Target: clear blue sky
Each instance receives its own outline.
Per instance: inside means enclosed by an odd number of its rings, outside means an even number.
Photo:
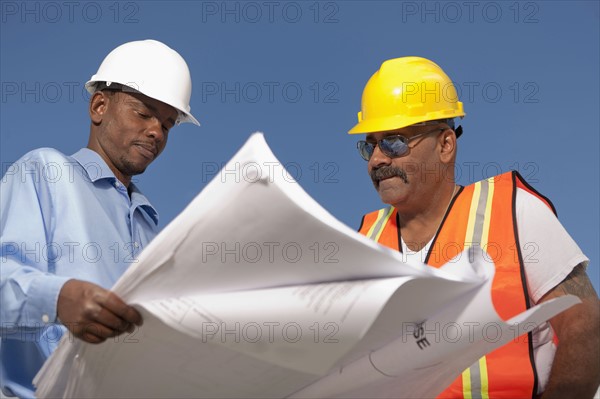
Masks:
[[[126,41],[150,38],[161,40],[181,53],[190,66],[194,84],[191,106],[202,127],[186,125],[173,129],[166,151],[137,181],[158,209],[163,227],[176,216],[255,130],[263,131],[275,154],[290,170],[305,190],[341,221],[357,229],[362,214],[381,207],[366,172],[366,164],[354,150],[357,137],[345,134],[355,123],[363,85],[384,60],[407,55],[425,56],[440,64],[457,84],[468,116],[462,122],[466,133],[459,139],[458,181],[463,184],[511,169],[518,169],[538,190],[553,200],[563,224],[591,259],[589,274],[597,291],[599,287],[599,162],[600,22],[598,1],[479,1],[475,2],[369,1],[224,2],[220,1],[42,2],[1,1],[1,136],[0,155],[3,171],[27,151],[45,145],[71,154],[87,143],[89,124],[84,85],[110,50]]]

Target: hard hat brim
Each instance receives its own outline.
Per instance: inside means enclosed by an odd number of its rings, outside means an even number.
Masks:
[[[181,123],[191,123],[197,126],[201,126],[200,122],[192,115],[188,113],[186,113],[180,110],[178,110],[181,114],[182,116],[180,122]]]
[[[435,112],[421,116],[409,117],[400,115],[373,119],[363,120],[356,124],[353,128],[348,131],[348,134],[362,134],[380,132],[390,131],[399,129],[419,123],[433,120],[448,119],[458,117],[464,117],[466,114],[462,112],[445,113]]]
[[[174,108],[179,112],[178,124],[185,123],[191,123],[195,125],[200,126],[199,121],[190,113],[172,104],[164,103]],[[97,79],[95,74],[90,80],[85,83],[85,87],[88,92],[91,96],[96,90],[96,86],[99,82],[103,82],[106,80]],[[126,84],[114,81],[110,83],[115,83],[120,85],[130,87]],[[164,102],[151,96],[147,96],[161,102]],[[139,92],[135,89],[131,88],[132,92],[133,91]],[[146,95],[148,95],[140,92],[139,93]]]

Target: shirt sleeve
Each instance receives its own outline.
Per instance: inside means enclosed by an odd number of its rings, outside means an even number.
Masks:
[[[0,222],[1,226],[0,239],[0,300],[2,304],[0,312],[0,320],[2,327],[0,331],[1,338],[20,338],[19,329],[41,328],[56,320],[57,314],[56,306],[60,290],[69,277],[56,276],[53,272],[52,257],[52,245],[48,245],[54,219],[52,201],[52,185],[45,181],[43,175],[40,171],[40,162],[26,156],[9,167],[0,184]]]
[[[522,189],[517,189],[516,201],[517,225],[521,250],[530,298],[536,303],[549,291],[563,281],[576,266],[582,262],[586,267],[589,260],[568,233],[551,210],[537,197]]]

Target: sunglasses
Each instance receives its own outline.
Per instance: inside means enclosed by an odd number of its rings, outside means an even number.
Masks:
[[[360,155],[364,160],[369,161],[373,154],[375,148],[377,145],[383,154],[390,158],[397,158],[406,155],[409,151],[408,143],[411,141],[429,134],[442,132],[448,129],[447,127],[445,128],[438,128],[409,138],[399,135],[388,136],[374,143],[362,140],[357,143],[357,147]]]

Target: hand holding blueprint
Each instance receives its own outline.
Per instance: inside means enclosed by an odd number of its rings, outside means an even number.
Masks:
[[[140,309],[145,324],[138,330],[94,346],[66,337],[36,378],[37,397],[195,397],[365,397],[434,396],[443,390],[459,373],[483,355],[528,331],[579,301],[571,295],[534,307],[508,321],[502,321],[493,308],[490,291],[495,266],[476,252],[464,253],[440,269],[403,263],[400,254],[379,245],[342,224],[315,202],[289,175],[281,173],[281,166],[260,134],[254,134],[225,167],[188,206],[142,253],[137,263],[133,264],[112,289],[126,301]],[[499,338],[492,340],[485,336],[484,325],[496,324]],[[440,331],[432,336],[420,331]]]

